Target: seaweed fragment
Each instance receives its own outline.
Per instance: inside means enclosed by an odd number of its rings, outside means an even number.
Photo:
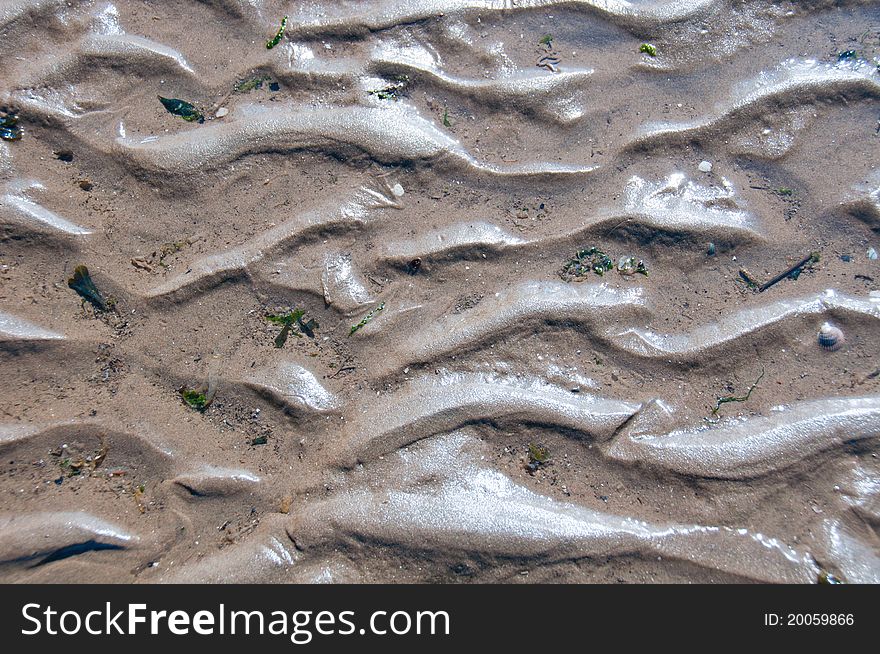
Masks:
[[[85,301],[89,301],[98,311],[108,311],[110,306],[98,290],[93,281],[86,266],[80,265],[74,269],[73,277],[69,278],[67,284],[73,290]]]
[[[285,344],[288,336],[292,334],[299,339],[304,334],[310,338],[314,338],[314,330],[319,327],[319,323],[313,318],[307,321],[302,320],[305,314],[305,310],[299,309],[295,309],[286,313],[274,314],[268,314],[265,316],[268,321],[283,327],[275,340],[275,348],[281,348]],[[290,331],[296,325],[297,331]]]
[[[190,103],[179,99],[171,98],[165,98],[161,96],[157,96],[160,101],[167,111],[182,118],[188,122],[195,122],[204,123],[204,116],[196,107]]]
[[[278,325],[282,325],[282,326],[294,323],[302,317],[305,313],[305,311],[301,309],[295,309],[286,313],[272,314],[268,314],[265,316],[268,321]]]
[[[374,318],[376,314],[384,310],[385,302],[382,302],[377,308],[371,311],[358,323],[350,328],[349,336],[353,335],[353,334],[359,330],[367,324]]]
[[[392,100],[397,101],[401,96],[404,90],[410,81],[408,75],[400,75],[392,76],[392,83],[388,84],[382,88],[368,92],[369,95],[373,95],[382,100]]]
[[[858,53],[854,50],[846,50],[844,51],[840,51],[837,56],[838,61],[850,60],[854,60],[858,58]]]
[[[276,338],[274,342],[276,348],[282,348],[286,342],[290,332],[291,324],[285,324],[280,332]],[[295,332],[294,334],[297,338],[301,338],[301,336]]]
[[[75,454],[71,453],[67,445],[64,445],[54,450],[50,450],[50,454],[58,459],[58,464],[62,472],[61,482],[55,480],[56,484],[60,485],[64,476],[71,477],[78,476],[84,473],[89,475],[99,468],[106,458],[109,448],[102,436],[100,448],[87,455],[81,453]]]
[[[591,271],[601,276],[615,267],[615,263],[606,253],[595,247],[578,250],[573,258],[567,261],[560,272],[560,276],[564,281],[583,280]]]
[[[763,366],[761,372],[756,381],[751,386],[745,395],[739,396],[735,396],[731,395],[718,398],[715,406],[712,411],[712,415],[717,418],[720,409],[722,404],[734,402],[746,402],[750,397],[752,393],[766,373]]]
[[[255,75],[239,81],[233,86],[233,92],[241,94],[262,88],[263,84],[271,79],[269,75],[261,74],[263,75]]]
[[[18,123],[18,114],[14,111],[2,111],[0,114],[0,139],[10,141],[20,140],[22,136],[22,130]]]
[[[528,443],[528,450],[529,460],[526,466],[527,471],[531,474],[535,473],[539,467],[545,465],[549,462],[550,456],[548,448],[542,446],[534,443]]]
[[[144,505],[143,498],[145,494],[146,489],[144,484],[140,484],[132,489],[132,494],[133,498],[137,506],[139,513],[144,514],[146,511],[146,506]]]
[[[184,388],[180,392],[183,400],[185,404],[196,411],[203,412],[208,408],[210,402],[206,394],[197,390]]]
[[[448,108],[444,107],[444,111],[442,119],[442,124],[446,127],[451,127],[452,125],[449,119]]]
[[[554,47],[553,42],[554,40],[552,34],[545,34],[539,41],[539,46],[538,51],[539,55],[535,66],[548,69],[552,72],[558,72],[558,67],[562,61],[559,53]]]
[[[288,16],[284,16],[281,21],[280,27],[274,36],[266,42],[266,48],[270,50],[279,44],[284,34],[288,19]]]
[[[301,319],[297,323],[299,328],[307,337],[311,338],[315,338],[314,329],[319,328],[319,323],[313,318],[304,323]]]
[[[646,266],[643,260],[638,260],[634,257],[630,256],[628,257],[623,257],[618,261],[617,266],[618,271],[623,275],[641,274],[647,277],[649,274]]]
[[[651,57],[657,57],[657,50],[656,46],[650,43],[642,43],[639,48],[639,52],[649,55]]]
[[[204,413],[212,403],[216,395],[217,385],[216,367],[212,366],[209,371],[207,383],[202,383],[195,387],[180,387],[178,391],[184,403],[192,409]]]
[[[282,330],[277,336],[274,342],[276,348],[282,348],[286,342],[293,324],[299,320],[305,314],[304,310],[296,309],[285,314],[271,314],[266,316],[266,319],[275,324],[282,326]],[[293,332],[294,336],[301,338],[300,333]]]
[[[263,445],[267,444],[268,440],[267,436],[263,435],[252,438],[254,439],[250,440],[250,445],[255,446]]]

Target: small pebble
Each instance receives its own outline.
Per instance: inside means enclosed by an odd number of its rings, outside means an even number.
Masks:
[[[871,260],[877,260],[878,258],[878,254],[876,250],[872,247],[869,247],[866,253],[868,259]]]
[[[391,190],[394,196],[399,198],[403,196],[405,192],[401,184],[397,183],[391,188]]]
[[[227,115],[229,111],[227,107],[221,107],[216,111],[215,116],[217,118],[221,118]]]
[[[712,163],[704,160],[700,162],[698,168],[700,172],[708,173],[712,171]]]

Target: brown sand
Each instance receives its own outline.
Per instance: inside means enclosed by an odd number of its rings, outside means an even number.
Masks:
[[[646,2],[421,0],[296,3],[12,0],[0,3],[1,104],[19,116],[22,139],[0,142],[0,411],[0,580],[17,582],[334,581],[391,582],[815,582],[829,575],[850,582],[880,582],[880,478],[877,461],[880,412],[878,262],[867,255],[879,247],[880,11],[876,2],[725,0]],[[608,273],[563,281],[558,273],[577,250],[592,247],[645,262],[650,276]],[[114,309],[95,312],[66,282],[82,264]],[[296,326],[282,348],[273,345],[281,327],[265,317],[297,308],[318,323],[311,338]],[[813,252],[821,259],[759,294],[742,281],[741,268],[760,285]],[[159,104],[158,95],[192,102],[208,120],[188,123]],[[842,330],[844,342],[833,351],[820,348],[816,335],[826,321]],[[213,400],[203,413],[182,402],[181,388],[207,391]],[[291,19],[277,47],[264,47],[286,13]],[[642,42],[656,45],[656,58],[639,51]]]

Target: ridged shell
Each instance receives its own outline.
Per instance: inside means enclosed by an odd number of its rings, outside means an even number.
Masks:
[[[818,343],[824,350],[833,351],[840,349],[846,341],[842,330],[829,322],[825,322],[821,327],[818,334]]]

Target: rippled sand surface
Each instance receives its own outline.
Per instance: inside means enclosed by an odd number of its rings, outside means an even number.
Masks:
[[[21,140],[0,140],[0,580],[10,582],[763,582],[880,582],[880,355],[880,215],[880,3],[868,1],[670,0],[442,0],[78,2],[0,1],[0,106],[19,117]],[[591,248],[643,262],[649,274],[560,275],[576,251]],[[112,308],[104,313],[83,302],[66,282],[82,264]],[[188,101],[206,120],[189,122],[165,110],[157,96]],[[282,327],[265,316],[305,311],[282,347],[274,345]],[[762,292],[748,286],[769,281],[815,252],[820,258]],[[826,322],[842,331],[835,348],[821,348],[816,336]],[[182,401],[184,389],[204,392],[209,405],[202,413]],[[288,27],[276,47],[265,47],[286,14]]]

